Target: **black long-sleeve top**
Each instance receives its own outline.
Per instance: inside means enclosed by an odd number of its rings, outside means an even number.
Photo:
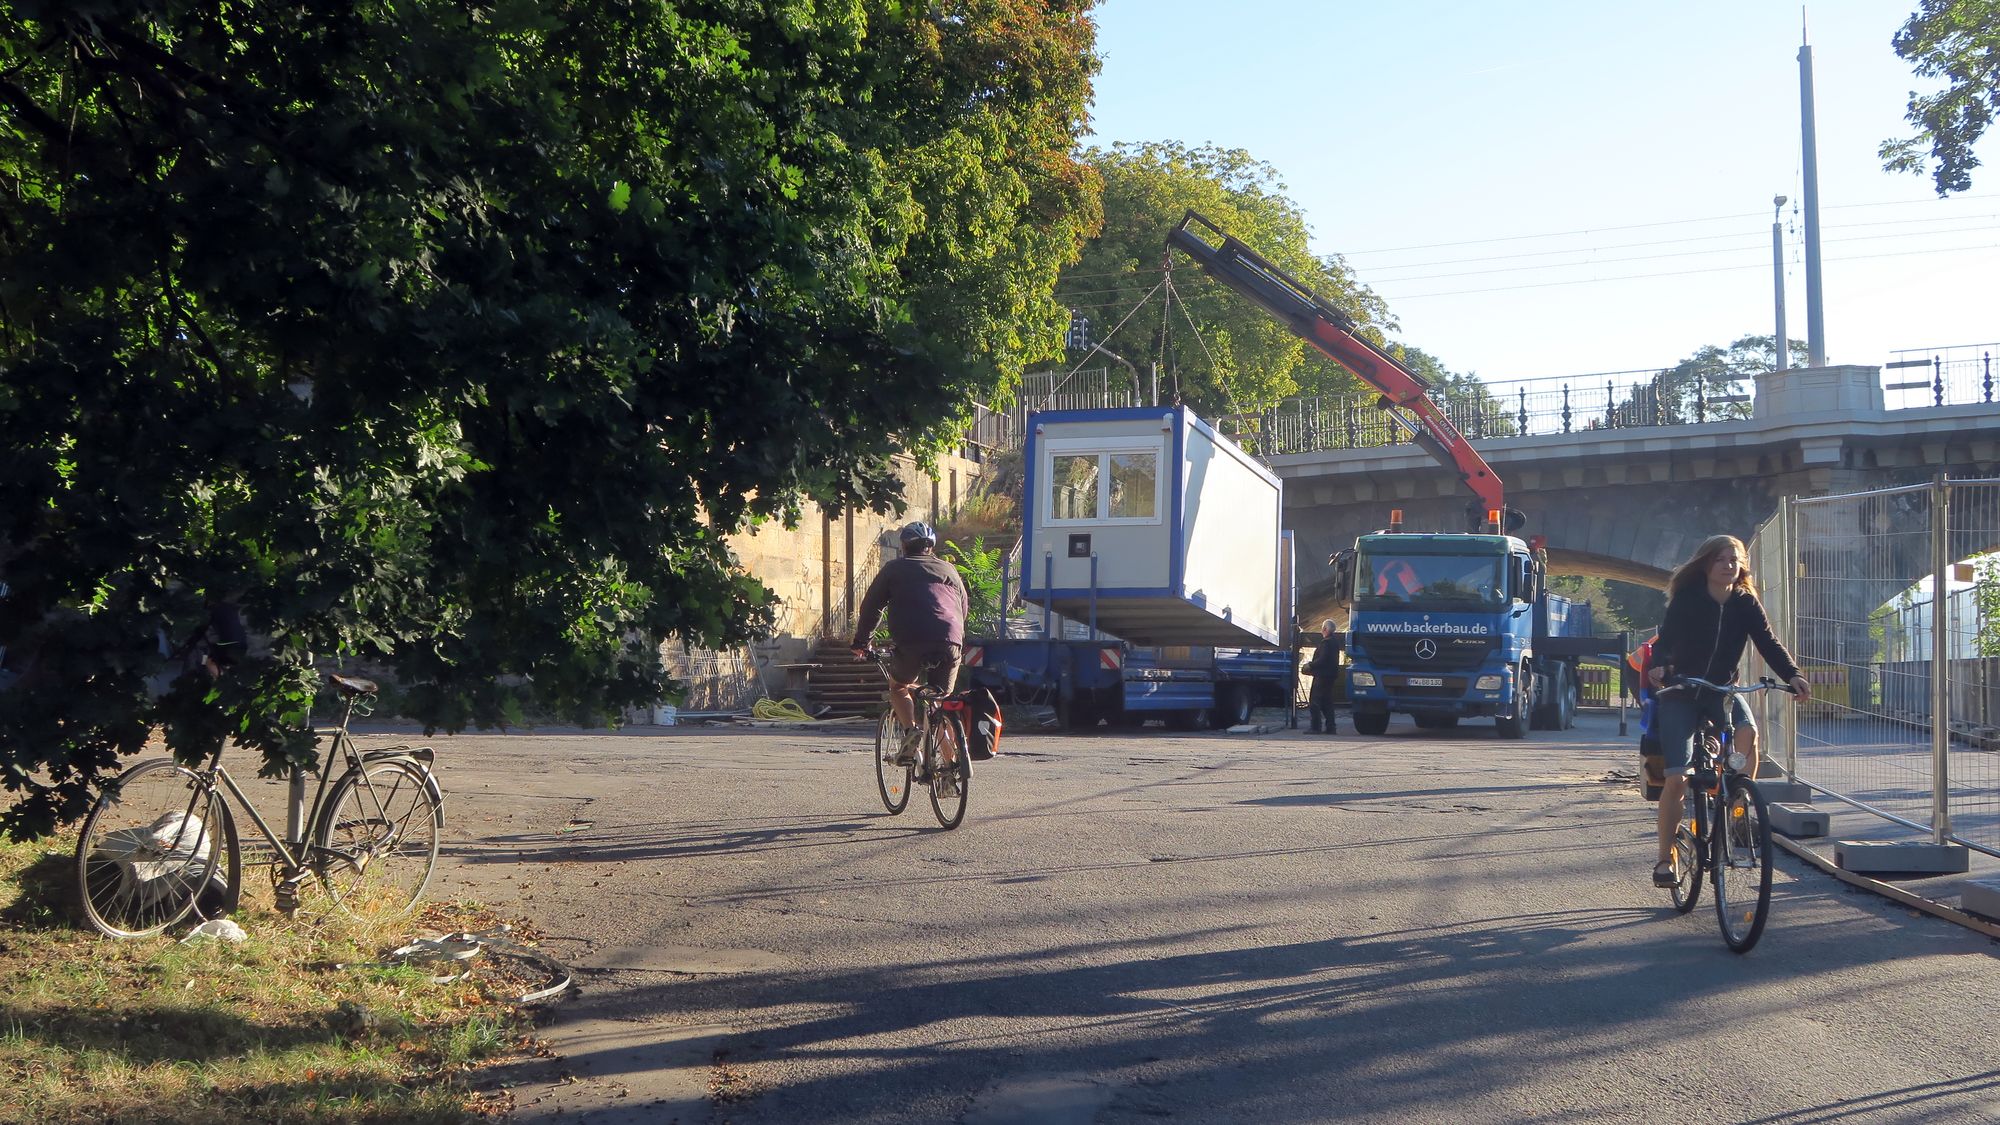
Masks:
[[[1780,679],[1788,681],[1800,672],[1790,653],[1774,634],[1762,604],[1753,594],[1738,591],[1719,604],[1700,583],[1671,597],[1653,649],[1652,664],[1667,666],[1670,675],[1693,675],[1716,684],[1732,683],[1747,640],[1755,643],[1759,653]]]

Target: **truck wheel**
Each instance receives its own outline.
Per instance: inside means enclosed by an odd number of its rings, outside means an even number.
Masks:
[[[1529,730],[1548,730],[1557,729],[1560,720],[1558,702],[1560,695],[1557,681],[1561,665],[1551,665],[1546,675],[1550,691],[1535,693],[1535,704],[1529,711]]]
[[[1386,711],[1355,711],[1351,716],[1356,733],[1366,736],[1378,736],[1384,734],[1389,726],[1390,714]]]
[[[1210,720],[1214,728],[1220,730],[1248,723],[1252,709],[1248,689],[1241,685],[1218,686],[1216,706],[1211,713]]]
[[[1534,679],[1529,665],[1523,664],[1518,671],[1516,703],[1512,714],[1498,716],[1496,722],[1497,731],[1500,737],[1506,739],[1523,739],[1528,734],[1536,703],[1534,688]]]
[[[1066,704],[1062,706],[1061,723],[1063,729],[1072,731],[1093,729],[1098,723],[1100,717],[1092,699],[1087,695],[1079,693]]]
[[[1565,730],[1573,728],[1580,700],[1580,678],[1576,667],[1569,665],[1562,665],[1562,682],[1558,690],[1558,707],[1559,717],[1556,729]]]

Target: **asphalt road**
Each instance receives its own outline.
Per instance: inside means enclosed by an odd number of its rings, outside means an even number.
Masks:
[[[1844,885],[1781,853],[1770,930],[1746,957],[1726,951],[1708,900],[1683,917],[1650,884],[1652,812],[1629,779],[1637,756],[1609,719],[1587,716],[1573,732],[1502,743],[1487,725],[1420,734],[1400,718],[1385,738],[1104,731],[1087,737],[1008,731],[1003,757],[980,767],[965,826],[940,832],[920,794],[902,816],[886,816],[875,794],[867,731],[690,729],[438,739],[448,803],[447,859],[434,895],[475,898],[536,920],[583,983],[545,1030],[561,1057],[506,1071],[521,1121],[795,1123],[1680,1121],[2000,1121],[2000,1055],[1990,1033],[2000,994],[1992,941]]]

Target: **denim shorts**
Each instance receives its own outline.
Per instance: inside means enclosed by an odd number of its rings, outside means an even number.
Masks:
[[[1692,757],[1692,742],[1699,725],[1699,717],[1705,713],[1720,722],[1726,712],[1733,720],[1724,727],[1731,736],[1740,727],[1756,727],[1751,712],[1742,696],[1721,696],[1705,691],[1699,693],[1699,698],[1690,698],[1685,691],[1677,691],[1659,697],[1656,702],[1655,723],[1666,770],[1670,773],[1687,769]]]

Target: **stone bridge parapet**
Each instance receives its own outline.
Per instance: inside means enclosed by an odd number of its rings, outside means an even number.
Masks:
[[[1928,481],[1941,471],[1956,477],[2000,477],[2000,403],[1885,410],[1879,368],[1846,366],[1760,374],[1752,417],[1693,426],[1611,429],[1483,440],[1474,445],[1506,485],[1507,503],[1528,517],[1520,533],[1546,536],[1552,571],[1656,585],[1707,536],[1725,532],[1746,540],[1777,511],[1782,497],[1860,492]],[[1285,524],[1296,533],[1303,621],[1322,616],[1330,604],[1324,561],[1331,552],[1386,524],[1390,509],[1402,509],[1409,530],[1464,530],[1474,501],[1455,475],[1413,445],[1278,455],[1269,462],[1285,483]]]

